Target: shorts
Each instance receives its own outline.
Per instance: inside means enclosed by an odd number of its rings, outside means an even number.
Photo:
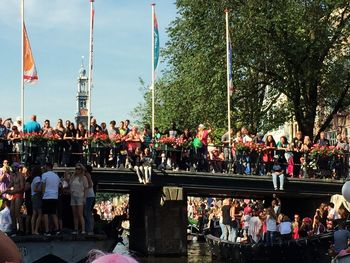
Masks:
[[[71,206],[73,206],[84,205],[85,203],[85,199],[84,197],[72,196],[71,197],[71,203],[70,201]]]
[[[42,213],[46,215],[53,215],[57,214],[57,208],[58,200],[56,199],[43,199],[42,202]]]
[[[41,209],[42,207],[42,198],[40,194],[34,194],[36,195],[32,196],[32,203],[33,211],[36,211]]]

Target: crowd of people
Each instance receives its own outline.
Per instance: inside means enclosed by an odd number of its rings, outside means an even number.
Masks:
[[[83,234],[92,235],[94,230],[93,208],[95,197],[94,185],[91,178],[92,167],[86,167],[79,163],[76,164],[74,172],[66,171],[61,178],[56,173],[52,171],[53,167],[51,163],[47,163],[43,166],[35,165],[28,167],[15,162],[11,167],[8,161],[4,159],[0,172],[0,202],[2,208],[0,212],[0,230],[10,236],[28,234],[36,235],[43,234],[47,236],[60,234],[62,228],[68,228],[72,229],[72,234]]]
[[[116,216],[120,216],[127,215],[128,213],[128,199],[125,199],[124,201],[117,205],[113,204],[110,200],[102,201],[95,204],[94,208],[101,219],[110,221]]]
[[[313,218],[307,217],[301,218],[299,214],[294,214],[292,218],[283,212],[283,205],[280,199],[274,194],[269,205],[264,202],[266,201],[247,199],[231,199],[227,198],[223,199],[213,198],[208,201],[208,199],[203,200],[198,198],[188,200],[188,214],[189,222],[196,222],[200,232],[204,233],[206,230],[223,240],[245,244],[256,244],[262,242],[272,244],[277,242],[309,237],[321,234],[325,232],[334,230],[335,225],[343,221],[347,218],[348,212],[341,206],[337,211],[333,203],[322,203],[315,211]],[[337,241],[335,249],[338,253],[341,249],[347,248],[347,243],[341,245]],[[350,240],[350,231],[346,241]]]
[[[309,136],[305,136],[300,132],[296,132],[296,137],[288,141],[287,136],[281,136],[277,142],[271,134],[251,134],[245,126],[236,131],[232,129],[222,135],[220,142],[215,141],[212,129],[200,123],[195,131],[185,127],[182,131],[173,122],[168,129],[161,131],[157,128],[152,132],[148,123],[141,129],[135,125],[131,128],[129,120],[121,121],[118,126],[115,120],[110,121],[109,126],[104,122],[97,124],[96,118],[91,118],[91,126],[87,129],[81,122],[76,129],[73,122],[67,120],[64,125],[60,118],[53,127],[49,120],[45,120],[42,127],[37,121],[37,117],[33,115],[30,121],[23,125],[19,117],[14,124],[11,119],[4,120],[0,119],[0,160],[9,159],[13,162],[21,161],[26,163],[45,162],[49,161],[61,166],[73,166],[78,162],[98,167],[123,168],[133,168],[137,173],[139,182],[146,184],[151,182],[152,168],[221,173],[233,172],[239,174],[272,175],[274,188],[283,189],[283,181],[286,176],[299,178],[310,177],[326,177],[333,178],[346,177],[348,173],[348,159],[349,145],[346,135],[342,133],[338,134],[336,144],[331,146],[323,131],[320,135],[320,139],[313,143]],[[47,139],[46,147],[24,142],[32,141],[38,137]]]

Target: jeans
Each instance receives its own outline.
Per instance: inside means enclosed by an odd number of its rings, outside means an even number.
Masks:
[[[223,237],[222,239],[225,240],[229,240],[229,239],[231,235],[231,226],[229,225],[225,225],[224,223],[223,227],[224,225]]]
[[[276,240],[276,231],[267,231],[267,243],[272,245]]]
[[[84,207],[84,212],[85,224],[85,228],[87,232],[93,232],[93,220],[92,211],[92,207],[95,197],[87,197],[86,199],[86,203]]]
[[[236,242],[237,234],[238,231],[237,228],[235,228],[231,227],[230,231],[230,235],[228,240],[232,242]]]
[[[225,229],[225,225],[224,224],[220,222],[219,225],[220,223],[221,233],[220,239],[222,239],[223,240],[225,236],[224,237]]]
[[[280,190],[282,190],[284,186],[284,175],[283,173],[279,175],[278,174],[274,172],[273,174],[272,172],[272,177],[274,188],[277,189],[278,187],[278,181],[277,177],[279,177],[280,183]]]

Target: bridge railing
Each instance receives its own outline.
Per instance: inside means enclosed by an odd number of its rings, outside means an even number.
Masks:
[[[85,164],[91,164],[97,167],[108,167],[115,168],[124,166],[128,163],[132,164],[132,157],[137,146],[142,149],[147,147],[151,149],[154,167],[160,169],[168,169],[220,173],[232,173],[252,175],[267,175],[273,172],[274,164],[278,164],[290,177],[341,178],[348,177],[349,165],[349,154],[333,147],[316,147],[304,152],[273,148],[266,148],[258,146],[251,147],[235,146],[231,148],[220,145],[212,145],[197,148],[191,143],[174,144],[173,142],[155,143],[127,142],[123,141],[106,143],[102,141],[46,139],[36,140],[2,140],[0,142],[0,160],[9,159],[15,162],[21,162],[29,164],[51,162],[61,166],[73,166],[78,162]]]

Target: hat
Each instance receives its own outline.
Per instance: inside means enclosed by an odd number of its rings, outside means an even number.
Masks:
[[[16,119],[16,121],[22,121],[22,118],[19,116],[17,116]]]
[[[16,162],[15,161],[12,165],[13,170],[14,169],[18,169],[24,167],[24,165],[20,163]]]
[[[305,223],[311,223],[312,221],[312,219],[308,217],[305,217],[305,219],[304,217],[302,221]]]
[[[204,129],[205,128],[204,124],[199,124],[198,128]]]
[[[246,215],[252,212],[252,208],[248,206],[244,208],[244,214]]]
[[[279,159],[279,155],[274,155],[273,159],[274,158],[275,159]]]

